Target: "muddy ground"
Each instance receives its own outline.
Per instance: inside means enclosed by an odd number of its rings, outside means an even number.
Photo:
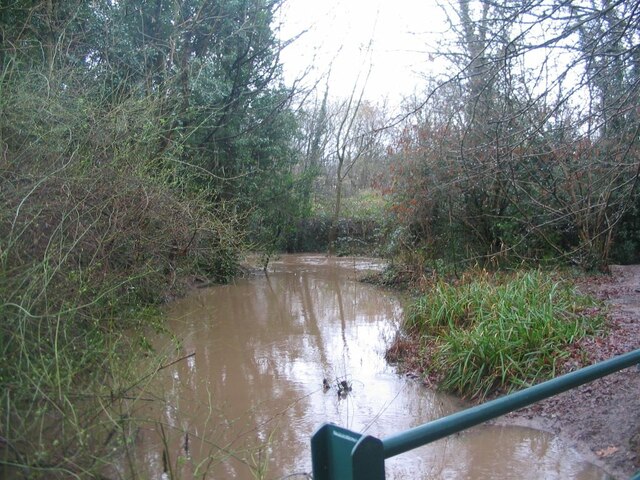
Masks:
[[[504,417],[498,423],[530,426],[551,432],[560,436],[566,443],[582,452],[586,458],[601,467],[615,479],[627,479],[640,470],[640,368],[633,367],[611,375]],[[581,288],[603,299],[609,306],[607,332],[603,338],[583,342],[583,347],[588,353],[590,364],[636,349],[640,348],[640,265],[628,266],[611,266],[611,276],[597,277],[582,283]],[[572,370],[570,362],[565,369]]]

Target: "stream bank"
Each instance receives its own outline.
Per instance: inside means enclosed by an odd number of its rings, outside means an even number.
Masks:
[[[629,368],[500,418],[489,423],[504,426],[524,426],[553,433],[566,444],[576,449],[589,461],[603,469],[615,479],[627,479],[640,470],[640,371],[635,368]],[[611,266],[611,275],[585,278],[578,283],[579,290],[588,293],[605,302],[608,308],[604,333],[600,337],[584,339],[574,346],[576,355],[572,355],[562,366],[561,374],[640,348],[640,265],[627,266]],[[400,363],[400,367],[409,377],[420,378],[430,388],[437,388],[438,379],[423,375],[427,361],[421,353],[421,348],[415,339],[409,336],[396,341],[387,352],[387,358],[391,361]],[[587,360],[582,365],[578,358]]]
[[[585,454],[595,464],[601,467],[617,479],[627,479],[640,470],[640,371],[635,368],[629,368],[509,415],[498,422],[507,425],[524,425],[548,431],[560,436],[563,440]],[[581,290],[600,298],[609,306],[606,335],[602,337],[582,341],[580,346],[586,353],[591,364],[640,348],[640,265],[627,266],[611,266],[611,276],[586,279],[580,286]],[[573,365],[567,364],[565,368],[569,371]]]

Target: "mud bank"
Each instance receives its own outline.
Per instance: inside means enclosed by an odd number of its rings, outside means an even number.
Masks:
[[[630,368],[511,414],[496,422],[502,424],[528,426],[548,431],[558,435],[567,443],[578,449],[590,460],[604,469],[616,479],[627,479],[640,470],[640,369]],[[602,299],[609,305],[606,336],[585,341],[581,345],[588,356],[589,363],[595,363],[635,349],[640,348],[640,265],[628,266],[611,266],[611,277],[593,278],[582,283],[580,288]],[[569,364],[565,366],[569,371],[573,366]]]

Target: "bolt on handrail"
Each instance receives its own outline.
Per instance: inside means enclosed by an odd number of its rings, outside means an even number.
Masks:
[[[384,480],[384,460],[476,425],[577,387],[620,370],[640,363],[640,348],[619,356],[566,374],[522,390],[388,437],[382,440],[350,431],[332,424],[325,424],[316,431],[311,440],[313,472],[315,480]]]

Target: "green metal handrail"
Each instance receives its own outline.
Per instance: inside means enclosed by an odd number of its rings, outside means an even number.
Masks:
[[[385,480],[384,460],[397,455],[495,418],[626,368],[640,363],[640,349],[619,356],[561,376],[523,390],[456,413],[391,436],[382,440],[370,436],[366,436],[332,424],[325,424],[314,434],[311,441],[313,473],[314,480]],[[633,479],[640,478],[640,471]]]

